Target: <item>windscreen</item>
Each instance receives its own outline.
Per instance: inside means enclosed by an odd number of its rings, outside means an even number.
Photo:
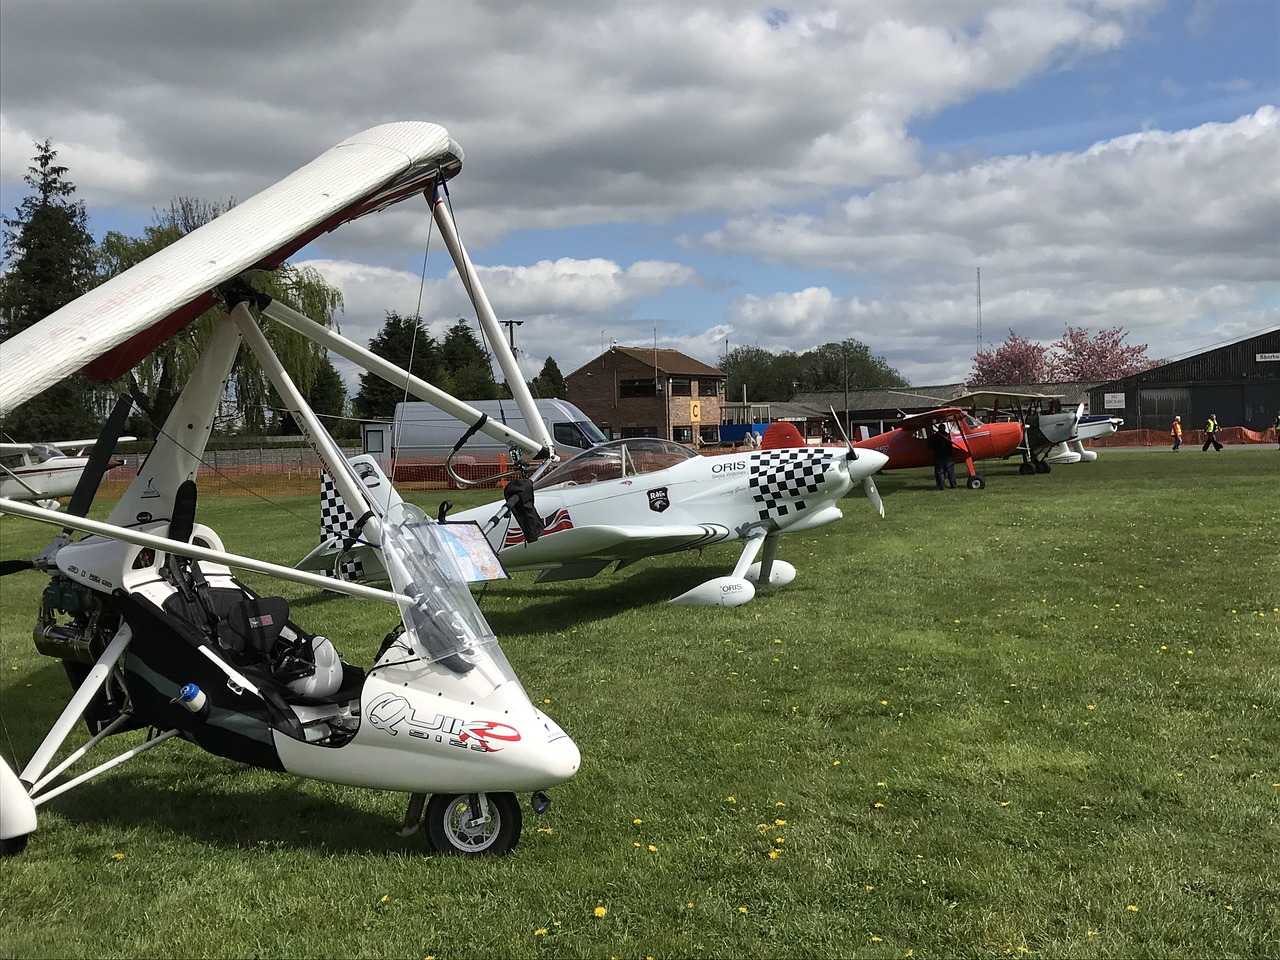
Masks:
[[[382,544],[385,565],[395,592],[403,596],[399,603],[407,637],[417,655],[428,661],[438,663],[459,674],[468,674],[477,669],[495,685],[516,681],[515,675],[502,652],[493,633],[476,604],[454,559],[452,548],[439,533],[437,524],[414,505],[402,503],[394,505],[383,519]]]

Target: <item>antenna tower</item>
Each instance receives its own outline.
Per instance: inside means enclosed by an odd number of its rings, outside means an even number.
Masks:
[[[981,353],[982,349],[982,325],[981,302],[981,277],[980,266],[977,269],[977,285],[976,302],[977,312],[976,335],[977,346],[976,353]]]

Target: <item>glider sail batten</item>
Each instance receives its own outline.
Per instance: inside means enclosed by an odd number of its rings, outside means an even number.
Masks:
[[[199,313],[211,289],[272,257],[275,265],[316,236],[344,222],[421,192],[438,179],[449,179],[461,169],[463,152],[442,126],[426,122],[400,122],[373,127],[343,141],[301,169],[62,308],[0,345],[0,416],[134,338],[188,310],[191,317]],[[103,375],[120,375],[159,342],[138,342],[136,355],[122,356]]]

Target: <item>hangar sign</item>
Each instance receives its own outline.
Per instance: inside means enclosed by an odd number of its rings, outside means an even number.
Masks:
[[[1125,393],[1121,392],[1115,393],[1104,393],[1104,409],[1125,409]]]
[[[1260,353],[1255,355],[1256,362],[1280,361],[1280,353]]]

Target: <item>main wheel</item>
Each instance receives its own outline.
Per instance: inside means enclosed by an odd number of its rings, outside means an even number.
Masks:
[[[432,847],[437,853],[469,856],[492,855],[504,855],[512,851],[517,845],[522,830],[522,811],[514,793],[486,793],[490,818],[488,822],[472,826],[469,822],[481,814],[477,804],[478,798],[473,794],[438,794],[432,796],[427,806],[425,818]]]
[[[985,479],[981,476],[972,476],[967,481],[967,487],[976,490],[985,488]]]
[[[1051,472],[1051,465],[1045,461],[1037,461],[1035,465],[1035,472],[1038,474],[1047,474]]]
[[[1022,475],[1033,475],[1037,472],[1035,467],[1031,462],[1025,461],[1019,465],[1019,473]]]
[[[0,839],[0,857],[9,857],[21,854],[25,849],[29,840],[30,834],[23,834],[12,838],[4,839]]]

